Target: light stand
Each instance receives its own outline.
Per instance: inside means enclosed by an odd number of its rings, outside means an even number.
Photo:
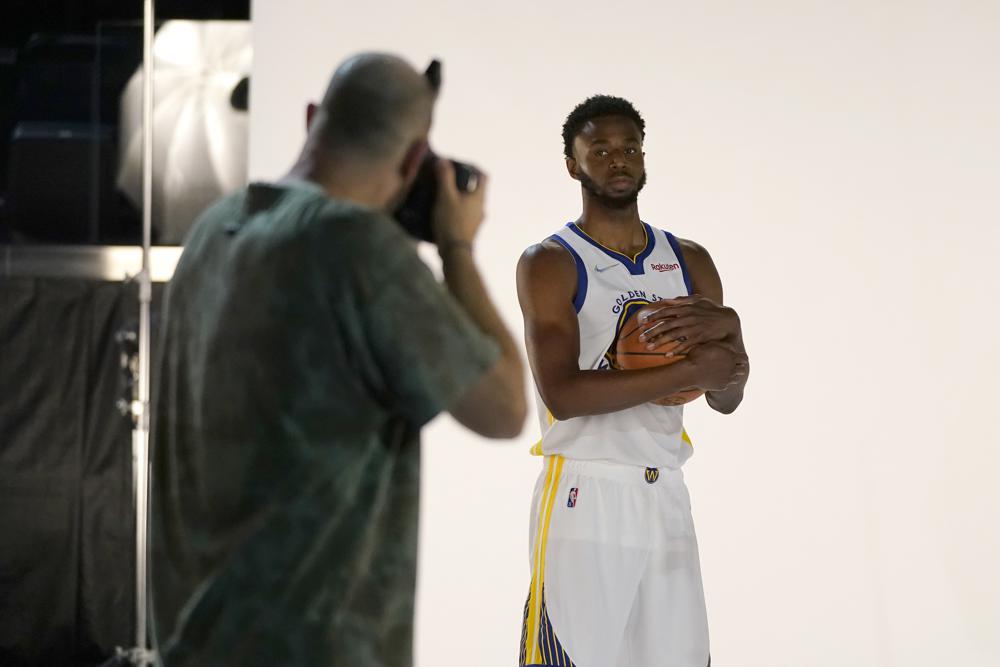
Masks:
[[[148,579],[147,573],[148,553],[150,406],[150,386],[151,368],[150,349],[151,327],[150,314],[152,290],[150,258],[152,223],[153,93],[153,40],[155,11],[154,0],[143,0],[143,40],[142,215],[143,240],[141,269],[135,278],[139,291],[138,376],[135,399],[131,405],[134,424],[132,439],[133,477],[135,497],[134,501],[136,522],[135,646],[128,650],[118,649],[118,657],[127,659],[139,667],[153,664],[157,657],[149,648],[147,635]]]

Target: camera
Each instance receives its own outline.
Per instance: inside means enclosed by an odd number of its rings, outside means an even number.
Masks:
[[[432,216],[437,194],[438,183],[435,167],[438,156],[428,149],[421,164],[416,178],[406,199],[392,215],[411,236],[423,241],[434,242],[432,223]],[[459,192],[467,194],[475,191],[479,187],[480,173],[473,165],[451,160],[455,174],[456,185]],[[429,64],[424,75],[435,94],[439,91],[442,77],[441,73],[442,67],[440,61],[435,59]]]
[[[432,151],[428,150],[420,167],[416,178],[405,200],[394,213],[394,217],[411,236],[423,241],[434,242],[432,223],[432,214],[437,195],[438,187],[435,163],[439,158]],[[479,185],[479,171],[471,165],[453,160],[451,160],[454,167],[456,186],[460,193],[473,193]]]

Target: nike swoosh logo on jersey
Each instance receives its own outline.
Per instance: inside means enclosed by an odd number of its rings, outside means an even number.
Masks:
[[[616,263],[602,267],[602,266],[595,265],[594,267],[595,271],[600,272],[602,272],[615,267],[619,265],[617,262]]]

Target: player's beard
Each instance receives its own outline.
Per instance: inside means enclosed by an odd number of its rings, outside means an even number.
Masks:
[[[639,193],[646,184],[647,174],[645,170],[639,179],[635,188],[631,191],[619,194],[611,194],[598,188],[592,179],[584,173],[579,173],[579,180],[583,188],[603,206],[610,209],[624,209],[636,203]]]

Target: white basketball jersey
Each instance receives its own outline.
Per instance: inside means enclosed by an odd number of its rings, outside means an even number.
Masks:
[[[607,248],[590,238],[576,223],[570,223],[547,239],[557,242],[571,254],[576,264],[578,282],[574,303],[579,322],[580,342],[579,368],[586,370],[610,370],[610,349],[627,318],[640,308],[656,301],[690,295],[690,280],[680,247],[671,234],[642,223],[646,236],[645,248],[633,258]],[[560,421],[554,419],[536,390],[542,437],[532,450],[532,454],[545,455],[560,454],[570,459],[603,460],[648,467],[677,469],[691,456],[692,447],[682,423],[683,407],[648,403],[613,413],[578,417]]]

